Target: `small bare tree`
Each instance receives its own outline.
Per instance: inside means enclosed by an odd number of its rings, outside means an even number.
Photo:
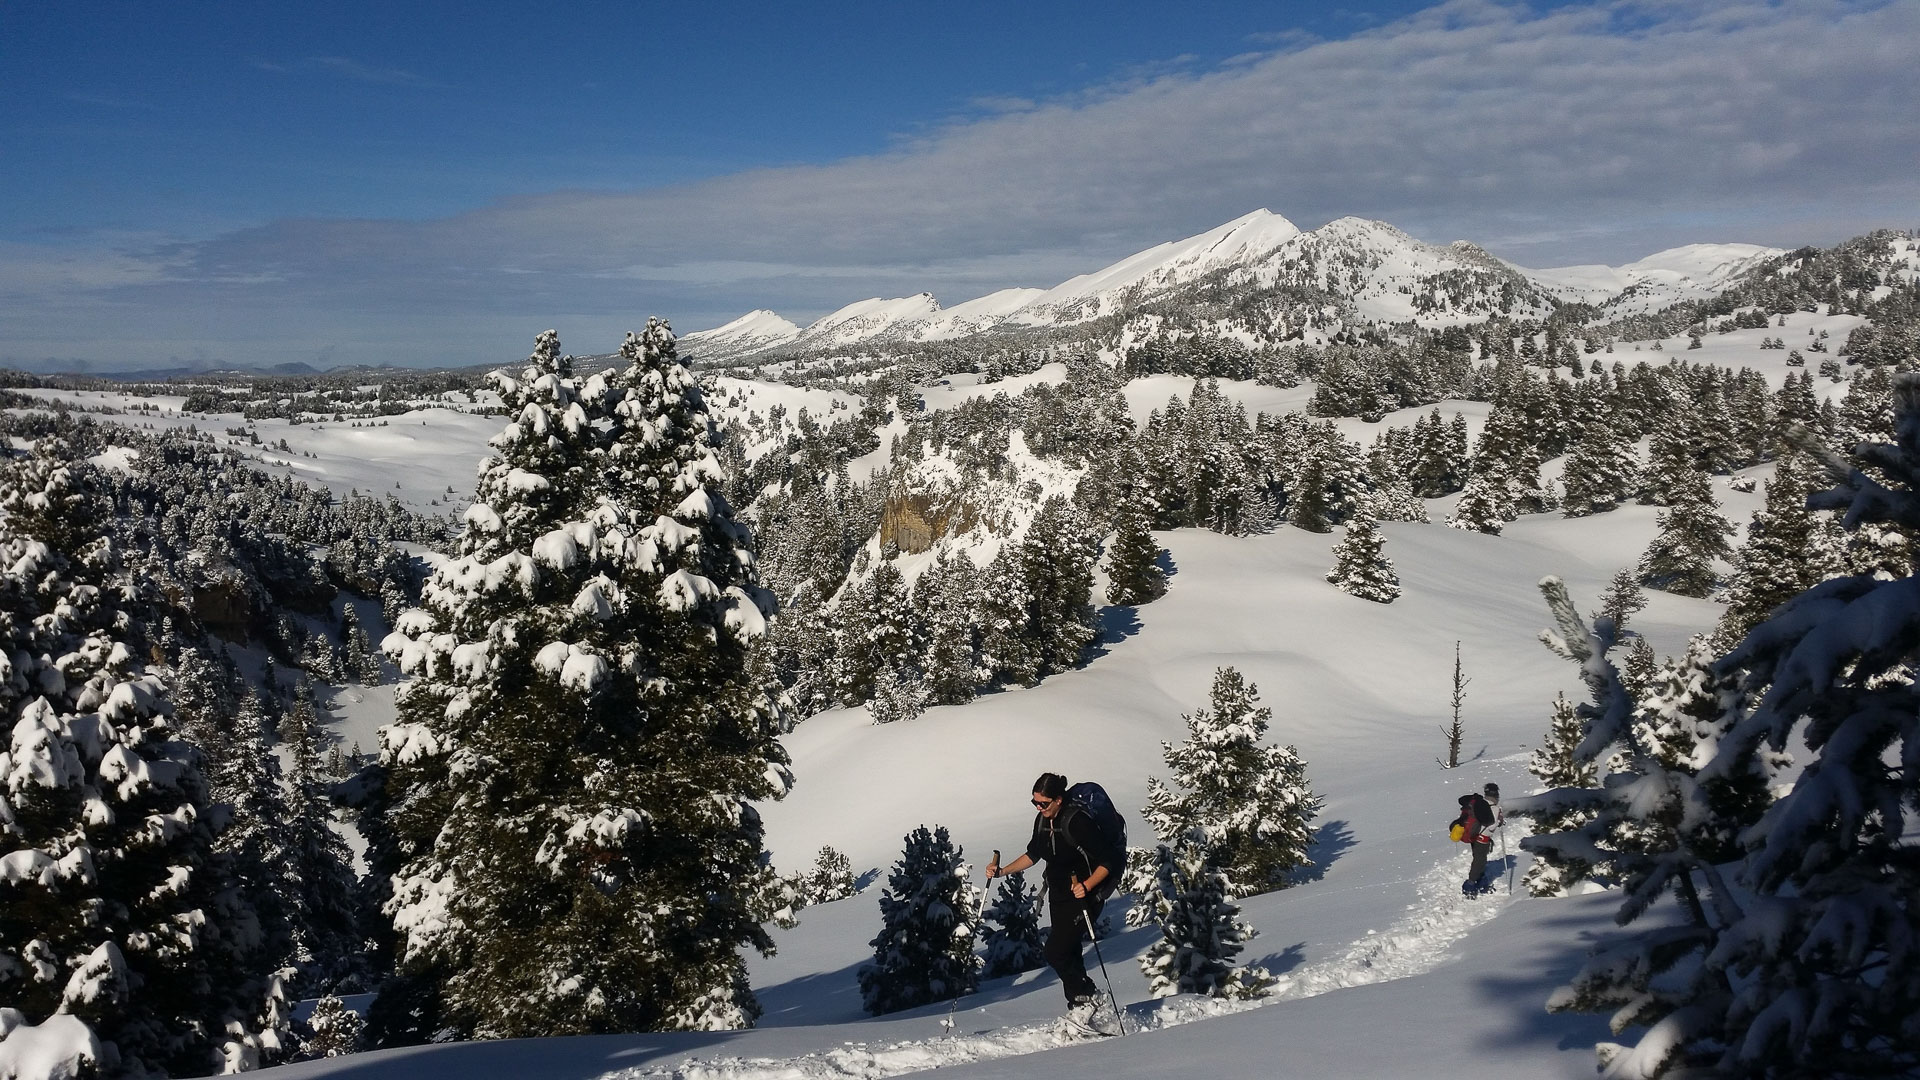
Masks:
[[[1460,655],[1460,642],[1456,641],[1451,700],[1452,716],[1451,726],[1440,729],[1447,739],[1448,751],[1446,759],[1435,759],[1444,768],[1451,769],[1460,767],[1460,756],[1464,735],[1464,731],[1461,711],[1465,696],[1464,691],[1470,680],[1463,676]]]

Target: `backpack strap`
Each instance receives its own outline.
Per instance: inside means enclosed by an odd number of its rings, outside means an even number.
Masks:
[[[1072,876],[1082,881],[1091,875],[1094,865],[1091,853],[1073,837],[1069,827],[1072,821],[1086,816],[1082,809],[1070,801],[1066,801],[1060,812],[1052,822],[1052,826],[1056,830],[1055,851],[1060,854],[1058,837],[1063,836],[1071,850],[1078,853],[1082,865],[1079,869],[1072,871]]]

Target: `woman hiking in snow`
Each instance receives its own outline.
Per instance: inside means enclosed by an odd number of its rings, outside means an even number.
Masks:
[[[1042,774],[1033,784],[1032,803],[1036,810],[1032,835],[1024,853],[1003,868],[995,860],[986,867],[987,879],[1024,870],[1043,860],[1048,902],[1052,910],[1052,925],[1043,949],[1048,963],[1059,976],[1070,1007],[1069,1017],[1086,1026],[1100,1003],[1097,988],[1087,972],[1082,951],[1088,928],[1096,922],[1102,908],[1119,883],[1125,846],[1109,843],[1094,815],[1069,799],[1067,778],[1050,772]],[[1098,798],[1111,807],[1101,790]],[[1098,785],[1079,785],[1098,791]]]

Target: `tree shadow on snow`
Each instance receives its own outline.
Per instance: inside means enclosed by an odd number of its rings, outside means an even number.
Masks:
[[[880,878],[882,871],[878,868],[872,868],[858,875],[853,883],[856,893],[863,892]]]
[[[862,960],[834,971],[813,973],[754,989],[763,1011],[757,1027],[813,1026],[825,1024],[860,1022],[871,1018],[865,1009],[857,974],[870,960]]]
[[[1096,636],[1085,651],[1087,660],[1105,655],[1108,651],[1107,646],[1120,642],[1138,633],[1142,626],[1136,608],[1132,606],[1103,606],[1098,609]]]
[[[1172,579],[1178,572],[1177,564],[1167,549],[1161,548],[1155,560],[1155,564],[1162,570],[1168,580]]]
[[[1281,975],[1293,969],[1304,961],[1305,941],[1289,946],[1277,953],[1271,954],[1257,961],[1258,965],[1266,969],[1270,974]]]
[[[1544,923],[1542,930],[1560,930],[1531,936],[1501,973],[1477,978],[1471,996],[1476,1008],[1499,1015],[1502,1023],[1491,1025],[1483,1049],[1504,1056],[1513,1055],[1518,1047],[1549,1048],[1586,1057],[1579,1065],[1589,1065],[1595,1042],[1612,1039],[1605,1014],[1549,1013],[1544,1006],[1549,995],[1572,979],[1594,945],[1619,933],[1594,906],[1570,904],[1567,900],[1534,901],[1568,906],[1566,914]]]
[[[1294,875],[1294,884],[1317,881],[1324,877],[1327,870],[1338,858],[1357,845],[1357,841],[1347,821],[1333,818],[1322,823],[1316,831],[1312,842],[1307,849],[1308,864],[1297,869]]]

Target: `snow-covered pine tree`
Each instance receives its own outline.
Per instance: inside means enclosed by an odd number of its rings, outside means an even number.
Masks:
[[[333,992],[365,990],[368,983],[358,906],[360,891],[348,846],[332,825],[332,804],[326,792],[331,783],[321,774],[320,735],[314,716],[310,685],[303,682],[290,715],[302,719],[292,727],[286,746],[288,763],[284,771],[284,817],[279,820],[280,849],[270,863],[294,941],[289,962],[296,972],[289,990],[302,999]]]
[[[875,681],[871,697],[866,705],[875,724],[882,724],[910,721],[923,714],[929,698],[928,686],[922,675],[915,668],[895,668],[881,672]]]
[[[1719,581],[1714,560],[1728,558],[1733,554],[1727,539],[1734,526],[1720,513],[1706,473],[1693,468],[1666,493],[1667,509],[1656,519],[1659,531],[1641,558],[1638,575],[1643,584],[1683,596],[1706,597]]]
[[[1497,472],[1494,465],[1489,464],[1484,468],[1476,467],[1467,481],[1453,512],[1445,521],[1449,527],[1498,535],[1507,523],[1518,516],[1511,494],[1512,484]]]
[[[1241,918],[1232,897],[1235,890],[1210,856],[1209,841],[1198,829],[1156,845],[1140,871],[1130,875],[1129,888],[1137,894],[1136,904],[1128,916],[1129,925],[1155,924],[1161,933],[1138,962],[1154,997],[1191,993],[1227,998],[1252,998],[1267,992],[1274,980],[1270,973],[1256,965],[1235,965],[1234,961],[1257,932]]]
[[[1150,602],[1163,594],[1166,588],[1166,575],[1157,562],[1164,551],[1151,534],[1149,515],[1129,502],[1123,504],[1116,515],[1114,540],[1108,556],[1108,575],[1107,602],[1117,606],[1136,606]]]
[[[804,878],[803,890],[809,905],[828,903],[855,895],[856,884],[848,857],[830,846],[823,846],[817,856],[814,866]]]
[[[1414,440],[1409,478],[1414,494],[1422,498],[1437,498],[1459,490],[1465,479],[1463,445],[1457,458],[1451,440],[1451,431],[1436,407],[1429,415],[1418,420],[1414,427]]]
[[[383,674],[379,658],[371,644],[359,617],[357,607],[350,596],[344,602],[343,617],[343,637],[345,644],[345,665],[348,676],[364,685],[378,685]]]
[[[996,978],[1031,970],[1045,965],[1040,908],[1040,887],[1027,888],[1024,872],[1015,872],[1002,878],[994,900],[984,911],[985,978]]]
[[[953,844],[943,825],[930,831],[923,825],[906,836],[901,859],[894,864],[879,902],[884,927],[872,941],[874,958],[857,972],[866,1011],[877,1015],[962,996],[977,989],[981,962],[974,950],[979,936],[979,899],[968,879],[961,850]]]
[[[904,579],[893,559],[882,559],[864,581],[849,586],[834,616],[835,628],[834,676],[839,703],[852,708],[877,698],[884,688],[891,690],[904,681],[917,678],[921,651],[917,646],[913,611]]]
[[[1920,771],[1912,764],[1920,736],[1920,694],[1912,675],[1920,661],[1920,579],[1909,570],[1893,580],[1854,575],[1821,582],[1783,605],[1715,665],[1714,677],[1738,678],[1741,689],[1762,695],[1745,716],[1729,709],[1718,751],[1701,775],[1703,782],[1729,783],[1752,772],[1758,759],[1803,743],[1814,755],[1782,798],[1741,838],[1746,855],[1733,875],[1744,892],[1715,905],[1715,936],[1687,982],[1627,1018],[1650,1028],[1633,1048],[1612,1049],[1615,1071],[1650,1077],[1697,1066],[1732,1075],[1854,1077],[1910,1075],[1920,1070],[1920,867],[1911,856],[1912,809],[1920,803]],[[1920,373],[1897,376],[1894,443],[1860,445],[1850,461],[1834,454],[1803,429],[1789,434],[1796,446],[1820,462],[1838,487],[1811,496],[1812,508],[1844,511],[1848,528],[1874,522],[1920,530]],[[1615,968],[1674,953],[1666,933],[1651,930],[1624,944]]]
[[[1025,636],[1029,644],[1036,679],[1077,666],[1095,635],[1095,612],[1091,602],[1093,565],[1097,557],[1097,543],[1082,513],[1069,499],[1058,494],[1047,497],[1031,522],[1017,549],[1028,600]]]
[[[777,892],[753,802],[782,796],[787,783],[779,692],[747,658],[772,603],[757,585],[749,532],[720,497],[714,430],[695,379],[678,362],[667,325],[652,320],[621,347],[627,368],[576,385],[545,335],[523,379],[496,379],[514,420],[494,443],[502,456],[486,463],[459,556],[444,565],[383,645],[416,680],[401,696],[400,721],[383,731],[383,760],[400,790],[388,818],[406,857],[389,904],[401,941],[402,969],[444,995],[444,1018],[423,1006],[421,1023],[482,1037],[745,1026],[758,1014],[738,949],[772,947],[761,924]]]
[[[281,1049],[281,1031],[259,1023],[270,990],[246,947],[255,934],[251,914],[238,904],[208,822],[208,791],[194,749],[177,738],[169,719],[166,686],[142,668],[134,647],[139,628],[115,600],[139,591],[121,576],[98,499],[72,449],[57,444],[0,467],[0,724],[12,733],[0,760],[0,977],[10,1016],[0,1040],[0,1072],[36,1075],[193,1075],[257,1065]]]
[[[1039,680],[1038,662],[1033,642],[1027,633],[1032,602],[1018,547],[1005,544],[984,569],[977,594],[980,641],[980,664],[998,682],[1031,685]]]
[[[1634,449],[1620,438],[1610,417],[1589,423],[1566,460],[1564,474],[1563,512],[1570,517],[1600,513],[1614,509],[1631,495],[1637,482]]]
[[[991,679],[991,672],[980,663],[977,644],[976,609],[977,569],[966,552],[942,552],[915,586],[916,606],[923,609],[926,622],[926,643],[922,666],[925,672],[927,699],[931,704],[962,704],[975,698],[977,688]]]
[[[1620,670],[1620,677],[1623,687],[1632,700],[1638,700],[1652,684],[1660,668],[1660,662],[1651,646],[1643,636],[1634,635],[1627,649],[1625,661]]]
[[[1717,640],[1729,646],[1739,641],[1777,606],[1839,570],[1824,554],[1816,540],[1818,523],[1805,505],[1810,482],[1799,464],[1799,455],[1790,454],[1779,458],[1773,477],[1766,484],[1766,507],[1755,513],[1747,528],[1747,539],[1735,556],[1736,570],[1727,588],[1727,607],[1715,632]]]
[[[1634,569],[1624,567],[1617,571],[1602,594],[1596,614],[1611,619],[1617,635],[1629,636],[1625,628],[1632,615],[1645,608],[1647,601]]]
[[[1572,704],[1561,694],[1556,696],[1542,744],[1530,755],[1528,770],[1547,790],[1594,787],[1598,777],[1594,764],[1579,760],[1575,752],[1581,738],[1581,724]],[[1564,874],[1570,867],[1577,878],[1585,873],[1581,863],[1561,863],[1540,859],[1532,863],[1523,882],[1534,896],[1554,896],[1563,894],[1567,886]],[[1591,820],[1592,812],[1584,808],[1565,808],[1534,815],[1534,831],[1545,833],[1572,832]]]
[[[1609,1043],[1599,1047],[1603,1066],[1622,1076],[1658,1076],[1671,1067],[1706,1063],[1681,1051],[1696,1036],[1710,1043],[1724,1035],[1708,1018],[1726,1006],[1730,985],[1723,979],[1701,979],[1701,971],[1717,951],[1723,928],[1741,912],[1721,866],[1738,855],[1741,832],[1754,826],[1770,798],[1769,785],[1776,762],[1749,753],[1734,767],[1723,767],[1717,756],[1745,716],[1747,697],[1729,674],[1714,669],[1701,642],[1665,671],[1635,709],[1606,654],[1616,631],[1604,617],[1587,628],[1556,578],[1541,584],[1559,629],[1541,636],[1552,649],[1578,664],[1595,700],[1576,709],[1583,733],[1571,765],[1595,768],[1599,787],[1563,788],[1507,802],[1510,814],[1591,815],[1571,830],[1528,836],[1521,846],[1552,864],[1562,887],[1585,876],[1619,887],[1624,895],[1616,921],[1630,925],[1669,892],[1680,903],[1680,920],[1603,947],[1548,1004],[1555,1011],[1611,1011],[1615,1031],[1637,1024],[1655,1024],[1655,1031],[1635,1053]]]
[[[1303,448],[1305,457],[1297,464],[1288,487],[1287,517],[1290,524],[1307,532],[1322,533],[1331,531],[1333,512],[1327,492],[1327,463],[1320,447],[1311,443]]]
[[[309,1034],[301,1043],[300,1057],[308,1059],[340,1057],[358,1052],[361,1047],[365,1025],[359,1014],[348,1009],[339,997],[330,994],[320,998],[307,1022]]]
[[[1370,517],[1356,516],[1347,523],[1345,536],[1334,550],[1336,563],[1324,578],[1343,592],[1378,603],[1390,603],[1400,595],[1400,584],[1391,560],[1384,555],[1384,538],[1380,533],[1377,525]]]
[[[1225,874],[1234,896],[1245,896],[1287,886],[1290,873],[1306,863],[1321,799],[1310,791],[1305,764],[1294,747],[1261,745],[1271,719],[1271,709],[1258,705],[1258,691],[1233,667],[1216,669],[1209,705],[1183,716],[1191,735],[1181,746],[1163,742],[1163,757],[1172,775],[1172,786],[1151,777],[1145,817],[1162,841],[1171,842],[1196,831],[1215,865]]]
[[[1695,441],[1692,436],[1693,418],[1690,410],[1678,409],[1668,402],[1668,421],[1656,427],[1650,440],[1648,462],[1640,477],[1639,503],[1667,506],[1693,496],[1701,482],[1697,477],[1705,472],[1699,465]]]

